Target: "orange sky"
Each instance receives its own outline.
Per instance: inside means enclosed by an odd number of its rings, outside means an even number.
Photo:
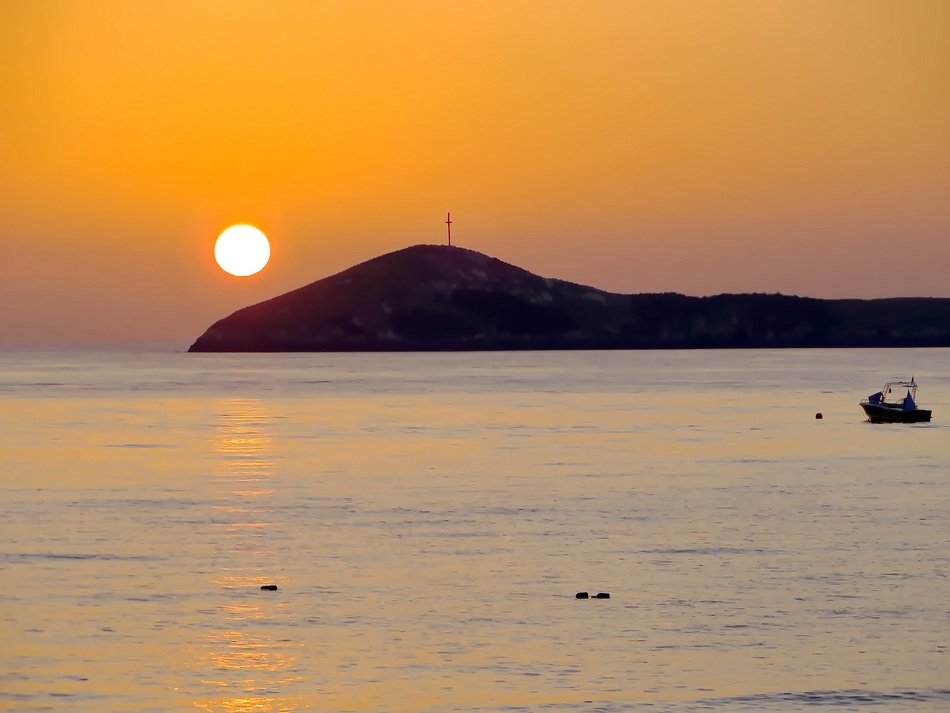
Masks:
[[[313,281],[383,252],[444,238],[445,212],[452,210],[456,242],[543,274],[623,292],[779,292],[821,297],[950,296],[950,3],[945,0],[600,1],[518,0],[354,2],[235,0],[1,0],[0,25],[0,342],[172,340],[185,347],[213,321],[243,306]],[[272,240],[273,262],[256,278],[229,278],[212,263],[216,233],[236,221],[256,224]]]

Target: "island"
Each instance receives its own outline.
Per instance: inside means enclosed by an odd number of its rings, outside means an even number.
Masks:
[[[473,250],[445,245],[414,245],[364,262],[337,274],[238,311],[212,324],[189,348],[190,352],[414,351],[823,347],[950,347],[950,298],[822,299],[776,294],[724,294],[699,298],[675,293],[619,294],[536,274]]]

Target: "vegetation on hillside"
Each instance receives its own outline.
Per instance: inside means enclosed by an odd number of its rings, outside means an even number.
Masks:
[[[213,324],[192,346],[189,351],[308,351],[677,348],[950,346],[950,299],[902,298],[871,300],[823,300],[776,294],[726,294],[709,297],[691,297],[673,293],[620,295],[556,279],[547,279],[477,252],[456,247],[419,245],[375,258],[340,273],[237,312]]]

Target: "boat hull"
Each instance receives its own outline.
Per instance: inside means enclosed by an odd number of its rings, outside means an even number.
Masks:
[[[899,407],[884,406],[877,404],[872,404],[865,402],[861,402],[860,405],[866,414],[870,422],[875,423],[908,423],[929,422],[931,419],[932,410],[920,409],[906,410]]]

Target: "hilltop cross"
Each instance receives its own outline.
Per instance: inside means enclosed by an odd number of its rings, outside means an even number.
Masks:
[[[451,228],[452,220],[451,222],[450,211],[447,215],[447,220],[445,221],[447,226],[448,245],[450,246],[452,245],[451,238]]]

